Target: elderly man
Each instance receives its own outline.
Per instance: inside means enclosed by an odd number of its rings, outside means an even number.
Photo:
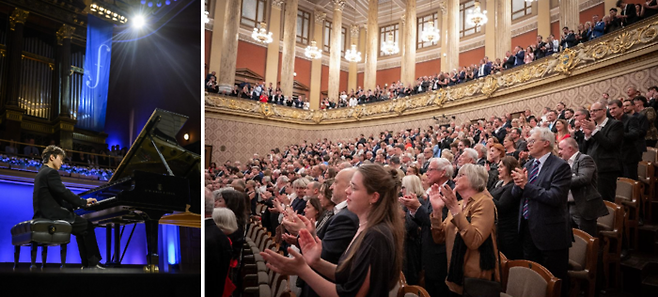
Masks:
[[[415,197],[410,198],[404,197],[400,197],[400,202],[406,206],[408,210],[405,215],[409,217],[421,227],[421,258],[422,266],[425,272],[425,288],[431,296],[448,296],[449,292],[445,283],[445,279],[447,275],[447,258],[445,244],[436,244],[432,237],[430,215],[433,211],[431,204],[426,200],[420,201]],[[452,164],[447,160],[443,158],[431,158],[426,174],[430,185],[436,184],[441,185],[447,184],[454,189],[454,182],[452,182],[453,170]],[[447,209],[444,207],[442,220],[447,216]]]
[[[556,139],[554,134],[547,128],[535,128],[528,140],[528,150],[534,161],[528,161],[523,169],[519,168],[515,169],[512,175],[515,184],[512,190],[512,195],[520,200],[519,224],[518,229],[523,247],[524,258],[541,264],[563,281],[568,281],[567,274],[569,258],[569,250],[572,240],[572,233],[568,217],[567,203],[571,180],[571,170],[568,163],[552,154]],[[567,296],[569,285],[564,283],[562,296]]]
[[[597,177],[596,165],[591,157],[578,151],[578,144],[574,139],[569,137],[561,141],[558,146],[560,157],[570,165],[572,173],[571,185],[568,197],[569,212],[572,220],[575,224],[577,228],[586,232],[592,236],[597,236],[597,218],[608,214],[609,213],[600,195],[596,189]]]

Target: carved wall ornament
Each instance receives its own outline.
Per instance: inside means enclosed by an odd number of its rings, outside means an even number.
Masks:
[[[360,29],[358,25],[353,25],[351,26],[350,27],[350,33],[352,38],[357,38],[359,35],[359,31]]]
[[[15,29],[15,25],[18,24],[25,24],[27,18],[30,12],[19,8],[16,8],[12,13],[9,19],[10,19],[10,30],[14,31]]]
[[[345,2],[344,0],[332,0],[332,1],[334,5],[334,10],[344,11]]]
[[[273,5],[271,6],[275,6],[281,8],[279,7],[283,7],[282,6],[285,1],[283,0],[272,0],[271,4]]]
[[[62,45],[64,39],[71,39],[73,34],[75,31],[75,27],[69,25],[63,24],[60,28],[56,33],[57,41],[58,45]]]
[[[498,88],[498,82],[496,78],[492,75],[488,75],[484,80],[484,83],[481,90],[483,94],[487,97],[490,97]]]
[[[325,20],[327,15],[325,14],[327,13],[317,10],[314,13],[315,18],[315,22],[318,23],[323,23]]]

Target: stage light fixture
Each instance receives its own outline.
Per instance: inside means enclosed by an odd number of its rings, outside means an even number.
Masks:
[[[140,28],[144,26],[146,22],[144,17],[141,15],[137,15],[133,20],[133,26],[136,28]]]

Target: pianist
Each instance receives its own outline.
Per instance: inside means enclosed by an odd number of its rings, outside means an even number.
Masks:
[[[71,210],[75,207],[83,207],[88,206],[96,202],[96,198],[83,199],[73,193],[64,186],[58,173],[65,157],[65,153],[63,149],[54,145],[49,145],[42,153],[43,164],[35,178],[33,197],[34,218],[44,218],[52,220],[65,220],[72,224],[72,234],[75,235],[79,250],[83,269],[105,269],[99,265],[101,257],[94,230],[94,225],[90,222],[74,214]]]

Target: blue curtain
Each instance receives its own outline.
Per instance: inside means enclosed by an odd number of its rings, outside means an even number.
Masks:
[[[100,132],[104,131],[106,112],[111,56],[113,24],[105,21],[90,14],[88,18],[87,36],[86,51],[84,69],[84,83],[82,87],[82,96],[79,107],[77,119],[77,126],[84,129]]]

